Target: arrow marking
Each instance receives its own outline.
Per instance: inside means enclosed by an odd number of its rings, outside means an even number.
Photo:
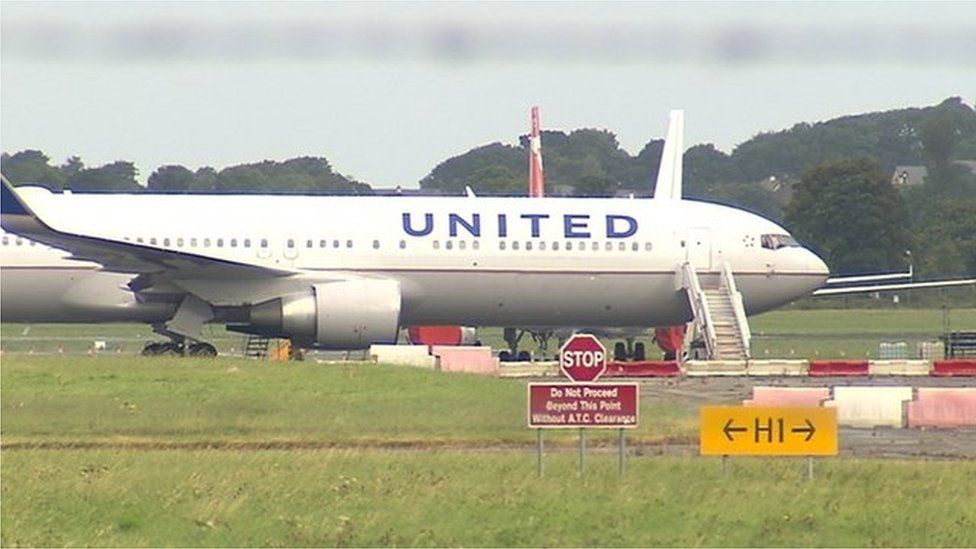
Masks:
[[[805,419],[807,427],[794,427],[790,430],[795,433],[808,433],[804,440],[805,442],[809,442],[813,436],[816,431],[815,427],[809,419]]]
[[[723,432],[730,442],[734,440],[732,433],[737,432],[747,432],[749,428],[745,427],[734,427],[732,424],[734,420],[730,418],[725,425],[723,429]]]

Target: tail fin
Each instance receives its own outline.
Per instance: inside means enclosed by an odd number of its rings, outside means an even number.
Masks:
[[[661,159],[653,199],[667,199],[680,200],[682,196],[682,170],[683,148],[683,110],[671,110],[669,126]]]
[[[13,189],[13,186],[8,179],[0,173],[0,179],[2,179],[2,195],[0,195],[0,213],[5,217],[11,215],[20,215],[33,217],[33,213],[27,205],[22,200]]]
[[[529,197],[540,197],[544,196],[544,173],[542,160],[540,128],[539,107],[535,106],[531,108],[531,126],[529,160]]]

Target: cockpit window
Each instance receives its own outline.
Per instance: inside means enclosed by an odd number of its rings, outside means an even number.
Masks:
[[[761,244],[763,248],[774,250],[786,247],[799,247],[801,246],[794,238],[787,234],[765,234],[761,236]]]

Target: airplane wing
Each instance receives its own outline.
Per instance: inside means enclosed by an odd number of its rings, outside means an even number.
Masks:
[[[813,292],[813,296],[846,295],[862,293],[871,293],[883,291],[891,291],[910,290],[945,287],[956,287],[961,286],[976,285],[976,279],[957,279],[953,280],[926,281],[890,284],[867,285],[846,287],[832,287],[822,288]]]
[[[665,142],[654,192],[653,199],[681,200],[682,196],[682,170],[683,148],[683,110],[671,110],[669,127]]]
[[[0,204],[0,223],[5,230],[22,235],[42,243],[69,251],[72,259],[92,261],[100,264],[108,271],[138,274],[153,274],[168,273],[179,278],[198,278],[231,277],[240,278],[273,277],[294,274],[293,271],[267,268],[202,256],[181,251],[166,250],[135,243],[108,239],[73,233],[60,229],[50,221],[40,218],[24,199],[4,177]]]

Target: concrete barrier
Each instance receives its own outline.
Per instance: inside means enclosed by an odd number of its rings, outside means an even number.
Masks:
[[[384,364],[402,365],[433,369],[436,363],[436,358],[430,355],[426,345],[377,345],[375,344],[370,346],[369,355],[372,361]]]
[[[753,390],[753,398],[742,402],[747,406],[809,406],[818,407],[826,400],[830,398],[830,389],[826,387],[816,387],[804,388],[782,387],[756,386]]]
[[[614,361],[607,364],[607,369],[602,378],[639,377],[674,377],[682,375],[682,370],[676,361],[651,361],[629,362],[618,362]]]
[[[976,359],[947,359],[945,360],[935,360],[933,366],[932,375],[937,376],[976,376]]]
[[[808,375],[808,361],[804,360],[749,360],[746,369],[746,374],[750,376],[804,376]]]
[[[867,360],[811,360],[809,364],[809,368],[808,372],[810,376],[864,376],[868,375],[868,368],[869,364]]]
[[[720,361],[716,360],[706,361],[698,361],[692,360],[684,363],[684,370],[686,375],[694,377],[701,376],[741,376],[746,374],[746,369],[747,365],[745,360],[730,360]]]
[[[906,425],[906,403],[913,399],[912,387],[871,387],[855,386],[853,387],[833,387],[833,399],[825,401],[824,406],[836,407],[838,411],[838,424],[855,427],[870,427],[879,426],[902,427]]]
[[[460,372],[494,376],[498,376],[500,372],[500,364],[498,359],[492,356],[490,347],[472,346],[431,346],[431,354],[437,357],[438,369],[445,372]]]
[[[505,362],[500,364],[500,377],[521,378],[550,377],[563,377],[557,362],[553,361],[538,361],[536,362]]]
[[[894,376],[929,376],[932,366],[931,362],[926,360],[879,360],[869,362],[868,371],[869,375]]]
[[[908,427],[940,427],[947,428],[965,426],[976,426],[976,388],[972,387],[965,388],[919,388],[916,400],[908,404]]]

